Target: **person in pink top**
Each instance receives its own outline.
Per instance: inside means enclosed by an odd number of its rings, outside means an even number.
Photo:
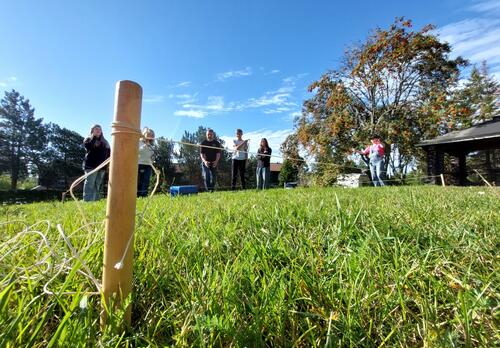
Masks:
[[[384,166],[384,147],[381,141],[380,136],[376,135],[371,136],[371,145],[367,146],[364,151],[355,151],[358,153],[369,157],[369,165],[372,181],[375,186],[385,186],[382,178]]]

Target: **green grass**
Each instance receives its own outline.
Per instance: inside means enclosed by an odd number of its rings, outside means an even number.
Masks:
[[[499,346],[499,287],[500,203],[498,192],[475,188],[392,187],[388,188],[272,190],[265,192],[228,192],[176,198],[157,196],[150,203],[143,222],[136,232],[132,328],[125,334],[119,333],[120,313],[114,314],[106,331],[99,332],[100,297],[84,295],[96,289],[87,277],[77,271],[83,270],[59,235],[55,224],[60,224],[93,273],[100,279],[102,271],[104,202],[84,204],[88,220],[96,224],[84,227],[74,203],[49,203],[2,207],[0,211],[3,223],[0,227],[0,346],[19,347],[72,346],[214,346],[218,347],[289,346],[305,347],[344,346]],[[56,295],[44,295],[44,285],[55,277],[46,287]],[[49,249],[35,230],[47,236]],[[63,292],[77,292],[73,295],[57,295]],[[146,201],[139,200],[139,210]]]
[[[22,190],[28,190],[33,188],[38,185],[37,183],[37,179],[32,177],[31,178],[27,178],[18,182],[17,189]],[[0,176],[0,191],[9,190],[11,189],[11,179],[10,175],[3,174],[1,175]]]

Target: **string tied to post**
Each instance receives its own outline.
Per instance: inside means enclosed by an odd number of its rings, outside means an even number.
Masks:
[[[143,135],[140,129],[129,123],[121,121],[113,121],[111,124],[112,130],[111,135],[120,134],[130,134],[135,135],[142,139]]]

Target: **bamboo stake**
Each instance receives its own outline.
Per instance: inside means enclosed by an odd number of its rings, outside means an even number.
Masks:
[[[443,187],[447,186],[445,184],[445,182],[444,175],[442,174],[440,174],[441,182]]]
[[[103,281],[102,286],[105,303],[101,315],[101,328],[105,325],[107,318],[106,307],[110,312],[115,308],[120,308],[130,293],[132,287],[133,237],[135,221],[138,167],[138,142],[140,135],[140,124],[142,97],[142,87],[136,83],[131,81],[120,81],[116,83],[114,118],[112,136],[111,156],[106,217],[106,229],[104,249]],[[125,310],[125,322],[130,326],[131,316],[131,304]],[[127,243],[131,239],[131,245],[126,252]],[[120,265],[116,264],[123,258],[123,263]],[[114,308],[110,308],[111,301]]]
[[[478,171],[474,169],[474,170],[486,184],[490,187],[492,187],[492,185],[481,175]]]

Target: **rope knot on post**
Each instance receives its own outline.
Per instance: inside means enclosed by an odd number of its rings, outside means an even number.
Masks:
[[[129,134],[136,135],[140,138],[144,137],[143,136],[141,130],[136,127],[133,125],[127,122],[121,121],[113,121],[111,124],[112,130],[111,134],[112,136],[118,134]]]

